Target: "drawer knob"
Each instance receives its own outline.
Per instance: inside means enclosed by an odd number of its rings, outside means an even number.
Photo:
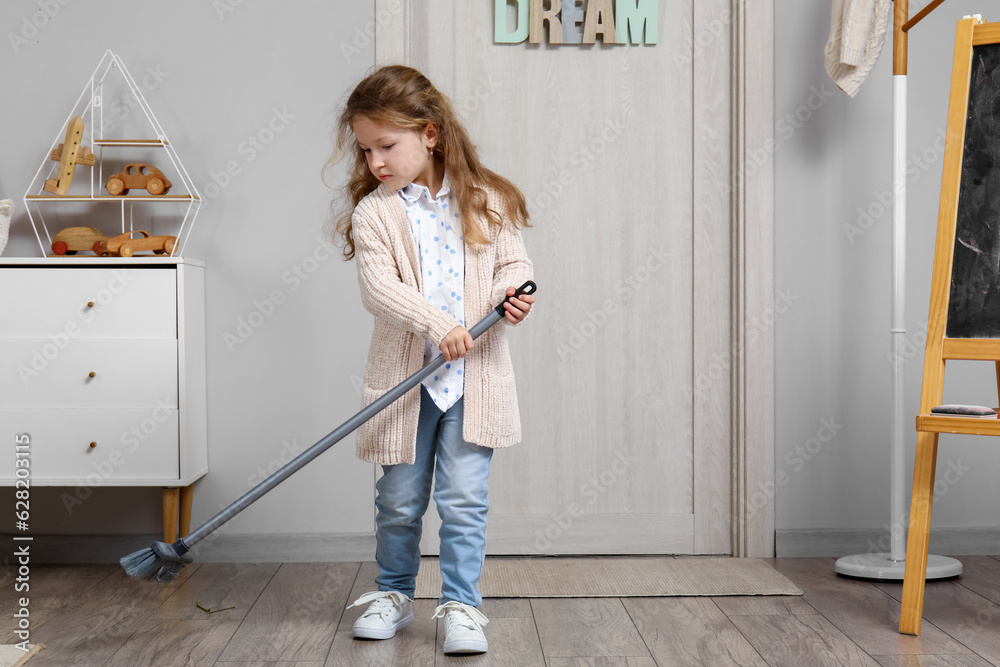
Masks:
[[[89,445],[89,446],[91,449],[96,448],[97,444],[96,441],[92,441]]]
[[[89,377],[91,378],[95,378],[96,376],[96,372],[92,371],[89,373]]]
[[[95,305],[96,304],[92,301],[88,301],[87,303],[87,307],[89,308],[93,308]]]

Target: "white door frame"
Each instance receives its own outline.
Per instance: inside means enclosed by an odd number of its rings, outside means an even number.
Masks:
[[[733,301],[734,387],[732,492],[734,515],[732,523],[733,555],[747,557],[771,557],[775,556],[774,411],[774,346],[773,151],[773,0],[756,0],[750,3],[732,0],[731,51],[733,55],[733,190]]]

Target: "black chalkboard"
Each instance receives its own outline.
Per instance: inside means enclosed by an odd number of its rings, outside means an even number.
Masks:
[[[957,217],[955,241],[946,334],[948,338],[1000,338],[1000,44],[974,46],[973,51]]]

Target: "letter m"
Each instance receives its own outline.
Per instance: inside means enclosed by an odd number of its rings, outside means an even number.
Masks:
[[[619,44],[629,43],[629,37],[631,33],[631,44],[637,44],[643,43],[656,45],[658,33],[658,0],[617,0],[615,13],[616,39]],[[641,39],[645,29],[645,40]]]

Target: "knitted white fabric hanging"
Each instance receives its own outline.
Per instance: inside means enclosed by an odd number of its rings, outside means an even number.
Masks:
[[[13,211],[13,201],[9,199],[0,200],[0,254],[2,254],[8,241],[9,227]]]
[[[840,89],[852,97],[858,92],[881,53],[890,21],[891,0],[833,0],[831,23],[831,34],[824,51],[826,71]]]

